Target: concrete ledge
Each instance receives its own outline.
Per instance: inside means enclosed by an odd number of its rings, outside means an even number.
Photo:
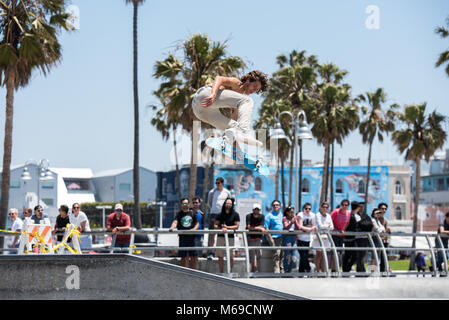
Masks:
[[[0,281],[0,299],[126,299],[185,300],[253,300],[302,299],[298,296],[281,292],[200,271],[188,269],[171,264],[140,257],[123,254],[98,254],[94,255],[52,255],[0,256],[0,272],[4,275]],[[69,289],[75,274],[73,270],[79,270],[79,289]]]

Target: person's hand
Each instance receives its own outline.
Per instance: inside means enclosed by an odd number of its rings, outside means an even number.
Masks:
[[[319,231],[318,230],[316,226],[313,226],[311,231],[315,232]]]
[[[173,229],[170,228],[168,231],[171,232],[173,232]]]
[[[215,95],[212,95],[207,98],[206,98],[201,102],[201,106],[205,108],[206,108],[212,105],[215,99]]]

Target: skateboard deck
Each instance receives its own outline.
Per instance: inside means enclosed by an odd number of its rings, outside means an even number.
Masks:
[[[208,138],[206,141],[206,145],[220,152],[226,156],[236,161],[240,164],[242,164],[256,172],[262,175],[266,176],[270,175],[270,171],[268,166],[263,162],[251,156],[237,148],[236,148],[229,144],[224,142],[223,138]],[[242,155],[243,159],[237,156],[238,154]]]

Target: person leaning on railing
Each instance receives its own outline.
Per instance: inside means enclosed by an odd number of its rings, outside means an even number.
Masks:
[[[253,205],[253,212],[246,216],[246,229],[249,231],[254,231],[259,233],[257,234],[247,234],[248,246],[260,247],[262,242],[262,234],[265,230],[264,226],[265,218],[261,211],[261,206],[258,202]],[[258,262],[261,257],[261,250],[257,249],[251,250],[250,248],[249,253],[249,258],[251,266],[251,272],[258,272]]]
[[[380,218],[382,213],[381,212],[378,208],[374,208],[372,211],[371,218],[372,216],[373,227],[372,231],[375,232],[380,233],[384,233],[385,231],[385,227],[384,225],[379,218]],[[380,260],[380,272],[385,272],[386,270],[386,262],[384,257],[381,251],[377,251],[378,256]],[[379,240],[377,236],[374,236],[373,239],[374,244],[376,248],[381,248],[382,244]],[[375,265],[375,259],[373,258],[370,263],[371,265]]]
[[[449,235],[449,212],[445,213],[445,218],[438,228],[438,234],[442,235],[444,235],[440,237],[444,249],[448,249]],[[437,257],[437,267],[440,272],[443,271],[444,265],[443,261],[448,259],[448,254],[446,250],[444,255],[441,251],[442,250],[438,250]],[[441,248],[440,242],[436,238],[436,246],[437,248]]]
[[[265,222],[264,226],[266,230],[283,230],[283,216],[280,210],[281,208],[281,204],[279,200],[274,200],[272,203],[273,210],[265,216]],[[273,251],[273,263],[274,273],[283,273],[283,252],[280,248]],[[267,233],[267,239],[270,246],[281,246],[282,242],[281,234],[271,233]]]

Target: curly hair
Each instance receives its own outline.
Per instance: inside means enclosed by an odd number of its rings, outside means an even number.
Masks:
[[[268,76],[262,72],[258,70],[254,70],[254,71],[249,72],[241,77],[240,81],[243,83],[248,82],[246,81],[252,82],[259,81],[261,84],[261,89],[256,93],[260,93],[263,92],[267,90],[269,86],[268,81]]]

